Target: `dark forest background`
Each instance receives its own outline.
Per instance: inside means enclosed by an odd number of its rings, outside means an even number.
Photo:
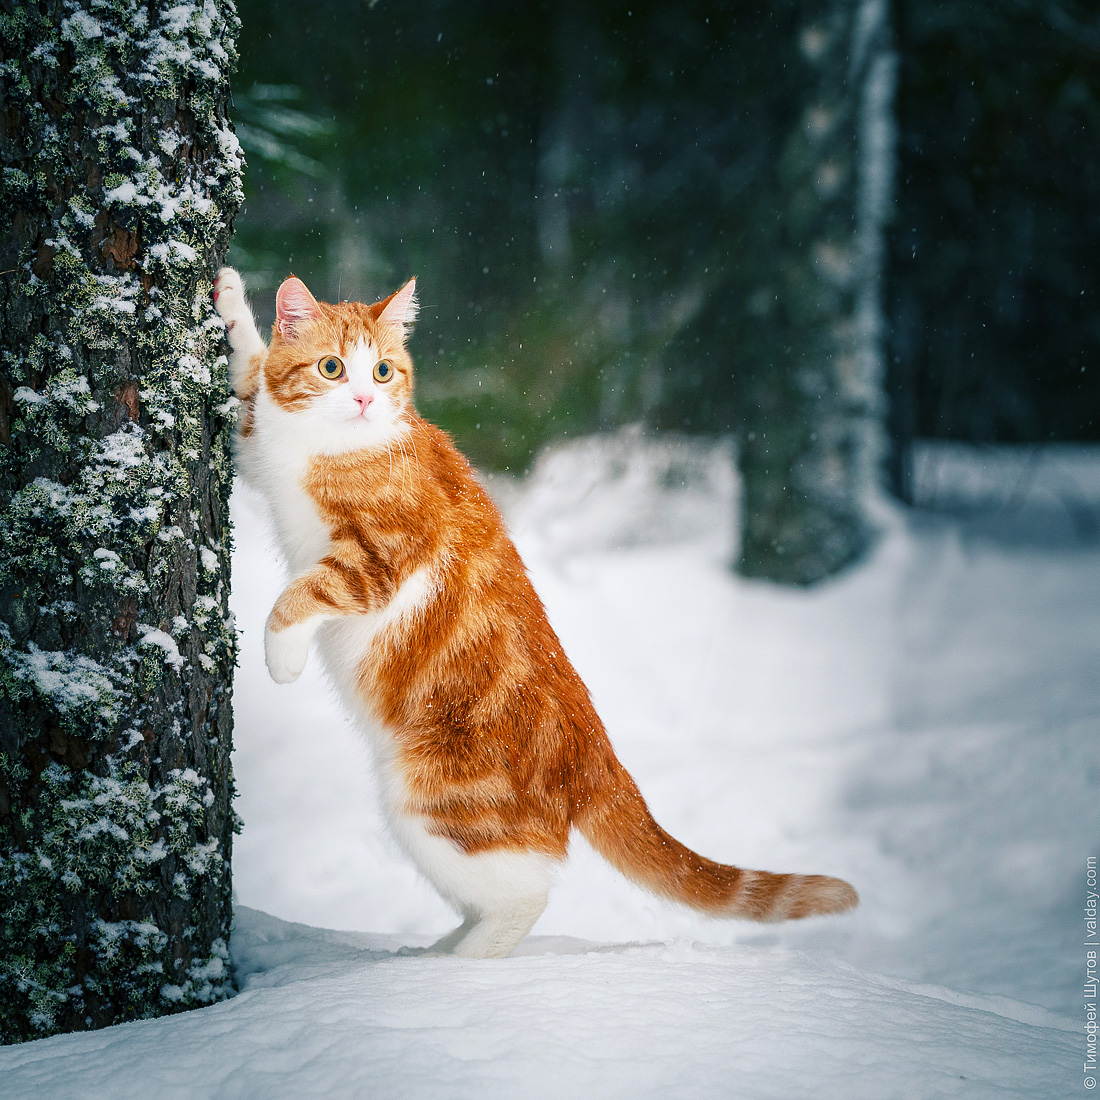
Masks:
[[[246,272],[261,318],[269,322],[273,289],[292,270],[321,297],[376,299],[416,273],[423,306],[414,346],[421,412],[451,430],[475,462],[520,470],[547,439],[633,421],[694,432],[736,432],[739,421],[738,362],[749,361],[770,306],[751,259],[767,231],[759,200],[800,104],[786,91],[787,57],[806,4],[505,3],[498,0],[433,0],[412,5],[316,0],[310,4],[238,0],[243,25],[234,115],[250,161],[232,260]],[[1100,213],[1100,20],[1091,4],[1069,0],[895,0],[891,14],[897,60],[895,196],[889,221],[884,296],[891,479],[906,494],[908,442],[917,437],[1017,443],[1100,439]]]

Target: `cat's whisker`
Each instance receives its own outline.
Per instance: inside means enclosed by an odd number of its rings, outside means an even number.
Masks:
[[[392,440],[387,438],[386,443],[389,465],[387,481],[387,491],[391,488],[393,471],[393,461]]]
[[[409,456],[406,463],[409,469],[410,481],[415,474],[415,478],[419,479],[422,473],[416,451],[409,440],[402,439],[402,450],[403,454],[407,453]],[[405,446],[408,442],[408,450],[406,453]]]
[[[411,473],[409,453],[405,450],[405,432],[399,431],[391,438],[396,444],[401,456],[399,461],[401,472],[401,486],[403,495],[407,491],[406,484],[407,472]]]
[[[415,466],[415,473],[417,478],[421,478],[422,474],[419,459],[416,449],[412,444],[411,437],[409,441],[410,467]],[[406,441],[404,437],[407,433],[403,433],[402,442],[402,449],[404,454],[404,445]],[[410,468],[410,475],[413,470]]]

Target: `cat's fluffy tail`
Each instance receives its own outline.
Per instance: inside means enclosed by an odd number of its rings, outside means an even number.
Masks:
[[[634,782],[618,760],[610,756],[610,779],[577,815],[575,825],[598,852],[626,877],[659,895],[715,916],[737,917],[759,921],[775,921],[842,912],[858,905],[858,894],[847,881],[823,875],[782,874],[738,868],[705,859],[673,838],[655,822]]]

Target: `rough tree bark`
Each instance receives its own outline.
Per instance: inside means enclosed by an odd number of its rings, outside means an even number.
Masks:
[[[241,199],[239,147],[225,119],[238,22],[232,0],[180,4],[151,0],[0,0],[0,632],[0,1041],[10,1042],[172,1011],[216,1000],[231,991],[227,949],[231,915],[229,860],[233,828],[230,691],[236,641],[229,616],[228,437],[233,409],[210,292]]]
[[[811,585],[863,556],[873,535],[867,507],[878,486],[883,434],[880,283],[882,231],[890,187],[892,97],[895,65],[889,38],[887,0],[814,0],[797,4],[798,37],[786,47],[787,65],[777,69],[778,94],[792,104],[790,129],[771,186],[760,188],[758,248],[761,278],[750,305],[759,322],[756,358],[742,364],[740,460],[744,489],[740,572],[785,583]]]

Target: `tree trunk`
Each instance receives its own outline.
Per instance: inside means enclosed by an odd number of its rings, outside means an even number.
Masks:
[[[866,507],[878,484],[883,415],[880,343],[880,283],[882,225],[889,191],[894,60],[889,45],[886,0],[817,0],[798,5],[798,38],[787,45],[787,65],[776,70],[790,104],[790,126],[771,187],[761,188],[759,253],[761,278],[749,305],[759,324],[758,338],[749,344],[761,350],[743,365],[740,460],[744,491],[740,573],[786,583],[811,585],[861,557],[873,537]]]
[[[0,899],[0,1041],[11,1042],[183,1009],[223,998],[231,989],[227,947],[231,917],[231,683],[236,639],[228,611],[230,536],[228,524],[230,400],[220,324],[210,306],[211,281],[228,245],[230,222],[241,201],[239,148],[225,118],[238,20],[231,0],[182,7],[158,0],[44,1],[0,0],[0,250]]]

